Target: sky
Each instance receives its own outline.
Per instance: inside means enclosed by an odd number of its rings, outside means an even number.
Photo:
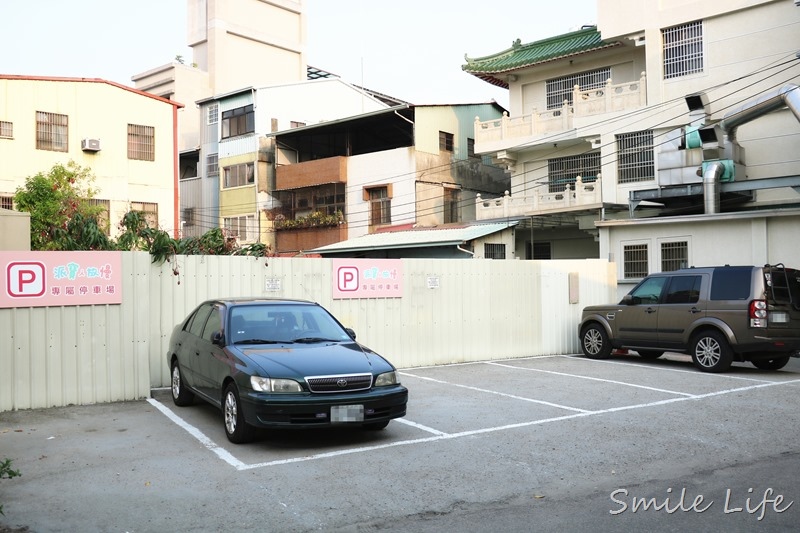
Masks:
[[[306,0],[308,64],[338,75],[346,81],[417,104],[476,103],[494,100],[508,109],[508,93],[462,71],[465,55],[474,58],[504,52],[517,38],[526,43],[572,31],[596,22],[596,0],[545,1],[541,0],[403,0],[399,2],[379,0]],[[0,51],[0,74],[101,78],[132,86],[131,76],[171,62],[178,54],[191,63],[191,50],[186,44],[186,0],[18,0],[0,0],[0,16],[5,44]]]

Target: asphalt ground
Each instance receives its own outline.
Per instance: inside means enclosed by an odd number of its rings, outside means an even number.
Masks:
[[[553,356],[400,370],[410,394],[407,416],[376,432],[347,427],[304,431],[259,431],[255,443],[233,446],[225,437],[219,411],[203,402],[182,409],[173,405],[168,390],[153,390],[151,398],[141,401],[0,413],[0,459],[8,457],[23,476],[0,481],[0,531],[64,532],[263,531],[679,531],[796,531],[800,510],[800,359],[778,372],[761,371],[748,364],[736,364],[726,375],[696,372],[687,356],[672,354],[651,362],[630,354],[598,362],[575,356]]]

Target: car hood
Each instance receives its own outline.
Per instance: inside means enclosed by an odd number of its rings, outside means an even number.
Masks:
[[[263,370],[264,375],[271,377],[281,377],[302,378],[306,376],[334,375],[364,373],[378,373],[392,370],[391,366],[379,355],[354,342],[328,342],[311,344],[288,344],[235,347],[231,348]]]

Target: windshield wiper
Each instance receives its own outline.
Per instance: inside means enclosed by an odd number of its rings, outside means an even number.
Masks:
[[[338,339],[333,339],[318,337],[306,337],[294,339],[294,342],[299,343],[312,343],[333,342],[342,342]]]
[[[252,339],[248,339],[236,341],[235,340],[234,344],[275,344],[283,341],[270,340],[254,338]]]

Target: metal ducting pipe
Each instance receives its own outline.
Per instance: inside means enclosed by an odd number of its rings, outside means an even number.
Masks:
[[[702,177],[703,181],[704,209],[706,214],[715,214],[719,213],[720,207],[720,198],[719,181],[723,174],[725,169],[724,165],[720,162],[712,162],[706,167]]]
[[[779,89],[771,91],[727,113],[719,124],[722,130],[730,140],[735,139],[735,132],[739,126],[785,106],[791,110],[797,120],[800,121],[800,87],[793,84],[788,84]]]

